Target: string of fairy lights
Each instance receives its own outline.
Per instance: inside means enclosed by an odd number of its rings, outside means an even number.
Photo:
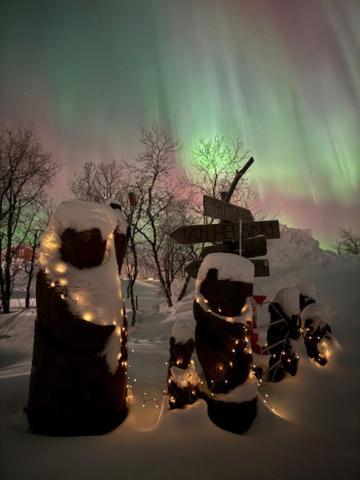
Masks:
[[[235,359],[239,349],[248,354],[252,354],[251,343],[248,336],[249,331],[246,322],[251,322],[252,310],[248,300],[242,308],[239,316],[224,317],[220,307],[215,312],[210,308],[208,300],[198,293],[194,299],[205,312],[230,322],[243,322],[245,335],[244,339],[232,337],[231,354],[227,365],[219,363],[218,370],[220,374],[225,371],[234,367]],[[50,277],[49,285],[56,290],[62,300],[69,300],[82,306],[83,299],[80,293],[73,295],[69,292],[66,276],[67,267],[65,263],[60,261],[54,262],[49,262],[49,255],[41,255],[40,264],[44,269],[46,275]],[[143,409],[150,404],[159,408],[164,397],[168,396],[167,388],[162,388],[160,394],[155,395],[148,391],[141,392],[141,403]],[[135,395],[135,387],[138,383],[138,378],[129,376],[130,363],[124,359],[121,363],[127,378],[127,401],[131,402]],[[257,378],[258,393],[264,405],[274,414],[282,416],[271,402],[269,393],[264,391],[264,382],[262,378]],[[45,251],[53,253],[59,250],[59,243],[55,232],[47,232],[42,241]],[[116,326],[115,333],[120,339],[122,335],[127,336],[127,329],[113,321]],[[256,330],[264,329],[286,321],[282,317],[280,320],[257,326]],[[105,253],[107,259],[110,254],[110,250],[113,240],[113,232],[107,238]],[[321,336],[316,336],[323,350],[318,353],[319,359],[323,355],[327,355],[326,342],[322,341]],[[280,344],[283,346],[287,342],[289,334],[287,333],[284,338],[271,345],[264,344],[269,349]],[[272,370],[279,367],[282,361],[280,357],[276,363],[263,372],[264,377]],[[82,317],[86,321],[93,321],[93,311],[84,311]],[[215,379],[210,379],[210,396],[214,397],[213,387],[215,383]],[[124,307],[120,309],[120,318],[127,316]],[[200,388],[204,388],[205,382],[201,376],[199,380]],[[257,365],[253,361],[251,374],[256,371]],[[300,328],[301,333],[309,332],[310,328]],[[175,363],[179,366],[184,361],[179,357]],[[193,388],[196,384],[191,382],[189,377],[188,387]],[[168,402],[175,402],[175,398],[169,395]],[[176,380],[171,376],[167,379],[168,383]],[[121,360],[122,355],[120,351],[116,359]],[[190,364],[193,368],[195,364],[192,359]],[[225,385],[230,380],[224,378]],[[249,314],[248,318],[243,319],[245,314]],[[307,339],[311,340],[313,336],[309,335]],[[281,356],[287,353],[281,350]],[[132,347],[131,352],[136,352]],[[296,355],[297,361],[300,356]],[[315,357],[310,359],[315,361]],[[169,365],[166,360],[165,365]]]

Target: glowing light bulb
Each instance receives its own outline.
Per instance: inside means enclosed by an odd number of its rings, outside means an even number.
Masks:
[[[83,314],[83,318],[86,322],[87,321],[91,322],[93,318],[93,316],[91,312],[86,312]]]
[[[249,308],[248,304],[245,304],[241,309],[240,314],[243,315],[247,312]]]
[[[61,262],[60,262],[55,265],[55,271],[58,273],[65,273],[67,269],[67,267],[65,263]]]

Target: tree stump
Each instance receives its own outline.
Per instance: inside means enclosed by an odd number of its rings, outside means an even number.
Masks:
[[[56,213],[60,219],[62,211],[55,213],[53,221],[43,240],[40,253],[40,269],[37,276],[36,293],[37,306],[32,367],[30,379],[29,396],[26,411],[31,430],[35,433],[51,435],[81,435],[106,433],[121,423],[127,415],[127,367],[126,324],[118,274],[121,268],[117,261],[122,256],[115,253],[114,234],[123,250],[127,234],[115,230],[117,221],[110,208],[84,202],[64,202],[57,209],[67,208],[70,212],[72,203],[77,214],[81,206],[85,216],[102,208],[109,219],[107,238],[104,238],[104,226],[91,228],[79,231],[72,227],[65,228],[56,221]],[[81,314],[84,300],[91,305],[93,295],[99,295],[104,292],[104,307],[108,303],[106,312],[112,314],[104,319],[98,312],[99,305],[94,305],[93,318],[87,313]],[[102,281],[103,275],[110,275],[119,285],[113,289],[119,298],[107,298],[103,289]],[[99,288],[87,292],[85,287],[88,276]],[[69,224],[77,220],[70,217]],[[82,289],[77,297],[79,284]]]
[[[251,425],[256,415],[257,409],[257,381],[252,370],[252,356],[250,340],[247,336],[252,319],[252,311],[249,298],[252,294],[254,268],[250,261],[237,255],[223,253],[219,254],[214,253],[205,257],[206,264],[201,264],[196,284],[197,288],[193,309],[196,322],[195,335],[195,343],[197,355],[206,379],[208,391],[204,396],[207,402],[209,418],[219,427],[228,431],[236,433],[244,433]],[[231,272],[227,272],[226,265],[231,265]]]

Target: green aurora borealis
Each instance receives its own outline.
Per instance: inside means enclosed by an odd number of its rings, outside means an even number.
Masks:
[[[164,0],[72,1],[2,0],[0,10],[0,119],[2,123],[32,122],[45,144],[65,166],[54,194],[64,197],[68,175],[85,160],[130,159],[136,151],[139,126],[156,124],[166,127],[183,145],[181,160],[189,166],[191,159],[191,148],[199,137],[217,134],[241,138],[256,160],[250,176],[267,210],[279,213],[280,220],[291,226],[309,227],[325,246],[333,242],[340,225],[360,230],[359,210],[360,108],[360,2],[356,0]]]

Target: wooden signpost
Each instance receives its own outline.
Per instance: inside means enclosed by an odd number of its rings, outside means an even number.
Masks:
[[[182,226],[170,233],[170,237],[177,242],[183,244],[210,243],[214,245],[205,246],[201,254],[201,259],[211,253],[219,252],[230,253],[238,253],[251,260],[255,267],[255,276],[270,276],[268,259],[254,259],[250,257],[265,256],[267,252],[266,239],[275,239],[280,238],[279,220],[255,221],[250,210],[229,203],[238,182],[254,161],[252,157],[242,169],[237,172],[228,192],[223,192],[222,200],[205,195],[203,199],[204,205],[204,215],[221,220],[218,224]],[[202,260],[198,260],[190,263],[184,270],[192,277],[196,277]]]
[[[206,243],[226,242],[239,240],[239,223],[221,223],[219,224],[199,225],[181,226],[169,234],[171,238],[181,244]],[[268,221],[257,221],[245,223],[242,223],[242,239],[246,239],[250,237],[254,237],[261,235],[268,239],[273,239],[280,238],[279,222],[276,220],[272,220]]]
[[[243,239],[242,244],[242,248],[241,255],[247,258],[261,256],[266,255],[267,251],[266,238],[262,235],[258,235],[260,236],[249,238]],[[239,253],[239,245],[237,241],[234,250],[221,243],[209,246],[204,247],[201,253],[201,257],[204,258],[207,254],[212,253],[217,253],[221,252],[228,253]]]
[[[204,211],[204,215],[207,216],[223,220],[228,220],[235,223],[239,222],[240,217],[244,222],[250,222],[254,221],[253,214],[252,216],[251,211],[245,208],[233,205],[225,201],[217,199],[204,195],[203,199]]]

